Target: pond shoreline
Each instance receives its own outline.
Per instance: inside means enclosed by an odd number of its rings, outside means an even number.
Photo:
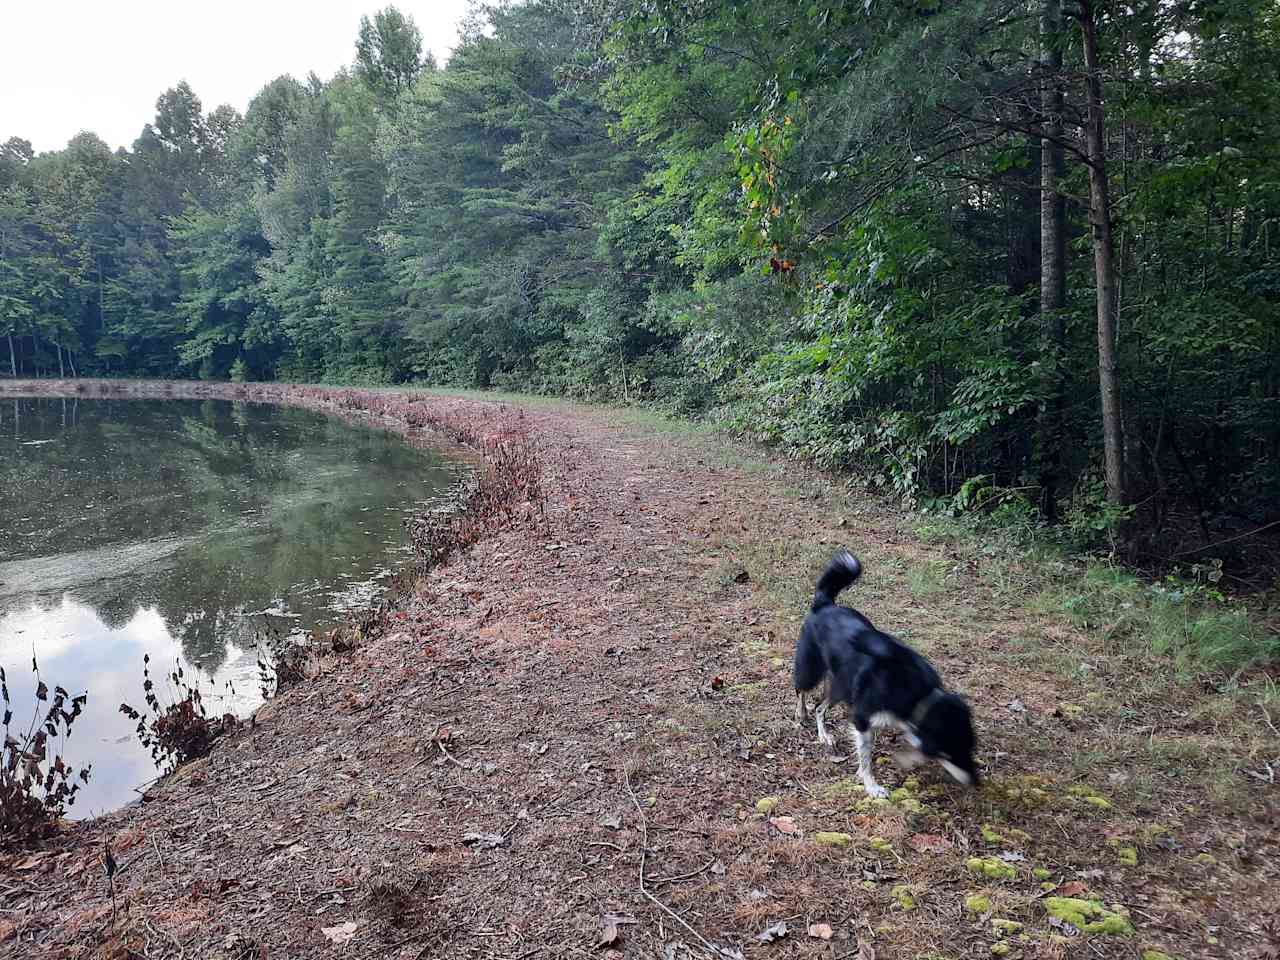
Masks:
[[[403,394],[298,385],[249,385],[170,381],[56,380],[0,381],[0,399],[178,401],[216,401],[304,409],[359,428],[387,433],[411,448],[444,451],[474,474],[494,452],[495,443],[509,444],[514,434],[492,422],[485,433],[472,429],[453,418],[427,413]],[[364,605],[347,609],[335,624],[317,630],[306,649],[332,651],[333,644],[350,648],[354,634],[365,636],[384,629],[388,608],[411,583],[414,572],[421,564],[421,558],[396,564],[387,589]],[[441,500],[431,501],[405,519],[407,535],[431,526],[446,540],[467,509],[466,492],[473,484],[465,482],[448,495],[456,504],[453,512],[441,510]],[[142,803],[145,788],[164,781],[163,775],[146,779],[136,787],[138,797],[79,819],[75,822],[92,821]],[[258,703],[238,719],[250,723],[252,714],[264,704]],[[450,551],[454,545],[437,543],[434,549]]]

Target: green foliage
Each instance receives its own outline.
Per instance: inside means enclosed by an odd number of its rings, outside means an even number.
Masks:
[[[240,116],[225,106],[207,112],[185,83],[165,92],[131,151],[115,155],[89,134],[46,156],[15,137],[0,148],[0,369],[21,375],[114,374],[276,377],[358,383],[414,381],[630,402],[723,422],[796,456],[861,473],[869,483],[936,509],[1033,526],[1042,508],[1072,549],[1184,554],[1223,539],[1231,572],[1266,582],[1266,542],[1246,534],[1271,522],[1280,493],[1280,162],[1280,78],[1256,66],[1280,58],[1280,14],[1265,0],[1106,8],[1098,20],[1118,289],[1118,367],[1132,504],[1115,507],[1101,491],[1097,320],[1085,149],[1081,26],[1072,20],[1054,40],[1065,65],[1056,79],[1041,69],[1038,21],[992,0],[907,5],[763,0],[589,4],[533,0],[478,7],[445,68],[424,57],[418,27],[392,6],[360,22],[352,68],[328,80],[276,77]],[[1067,306],[1040,314],[1041,96],[1051,81],[1064,95]]]

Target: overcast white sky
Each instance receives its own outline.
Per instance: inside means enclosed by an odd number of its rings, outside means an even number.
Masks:
[[[185,78],[200,97],[206,112],[225,102],[243,112],[252,96],[272,78],[288,72],[301,81],[312,70],[325,79],[352,61],[360,17],[387,6],[390,0],[109,0],[0,0],[0,143],[15,135],[30,140],[37,151],[60,149],[80,130],[93,130],[112,147],[129,146],[154,115],[155,100],[165,90]],[[456,41],[458,25],[467,8],[467,0],[399,0],[394,4],[417,22],[426,46],[443,64]]]

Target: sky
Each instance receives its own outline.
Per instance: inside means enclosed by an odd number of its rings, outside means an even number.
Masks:
[[[226,102],[243,113],[250,99],[271,79],[287,72],[302,81],[312,70],[325,79],[352,62],[360,18],[388,5],[389,0],[164,0],[0,0],[0,143],[15,135],[31,141],[37,152],[61,149],[78,131],[91,130],[114,148],[130,145],[153,116],[156,99],[165,89],[187,79],[207,112]],[[468,6],[467,0],[397,0],[396,7],[413,18],[423,35],[424,46],[443,64],[456,41],[457,28]]]

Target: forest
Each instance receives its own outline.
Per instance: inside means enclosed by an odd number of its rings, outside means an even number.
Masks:
[[[1280,8],[1273,0],[814,0],[532,0],[475,6],[446,65],[433,62],[413,21],[390,6],[359,24],[351,67],[330,78],[271,78],[245,109],[207,108],[185,81],[164,92],[131,148],[114,151],[88,131],[57,152],[36,154],[16,130],[0,149],[0,376],[152,377],[474,387],[653,405],[679,416],[712,420],[826,467],[846,469],[919,505],[1051,525],[1080,545],[1120,545],[1136,561],[1201,563],[1260,590],[1271,586],[1280,522]]]

